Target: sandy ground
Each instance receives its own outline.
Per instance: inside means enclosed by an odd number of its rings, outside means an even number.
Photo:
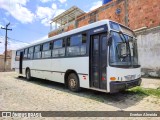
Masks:
[[[54,82],[37,79],[30,81],[29,82],[24,79],[26,78],[18,78],[16,73],[12,72],[1,72],[0,75],[0,111],[121,111],[119,110],[128,111],[160,111],[160,101],[157,97],[151,96],[140,96],[135,93],[130,93],[126,92],[114,94],[108,94],[94,91],[90,90],[84,89],[79,93],[75,93],[71,92],[67,89],[65,87],[63,84],[56,83]],[[156,88],[160,87],[160,79],[143,79],[142,86],[146,88]],[[101,118],[92,118],[93,119],[99,119]],[[131,119],[133,118],[124,118],[126,119]],[[113,118],[107,118],[110,119],[115,119]],[[134,118],[137,119],[142,119],[140,118]],[[147,119],[151,119],[149,118],[144,118]],[[57,118],[55,119],[59,119],[61,118]],[[70,118],[66,118],[64,119],[68,119]],[[90,119],[90,118],[86,118],[86,119]],[[106,118],[102,118],[101,119],[105,119]],[[154,120],[156,119],[158,118],[154,118]]]

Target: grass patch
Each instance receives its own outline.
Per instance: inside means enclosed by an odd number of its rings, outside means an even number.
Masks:
[[[160,98],[160,89],[148,89],[140,87],[136,87],[128,90],[129,92],[136,93],[140,95],[145,95],[149,96],[152,95],[157,97]]]

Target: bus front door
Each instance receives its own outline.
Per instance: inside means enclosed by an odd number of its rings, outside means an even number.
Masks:
[[[107,34],[98,34],[100,35],[95,35],[91,36],[91,42],[90,46],[91,44],[90,51],[90,79],[91,77],[90,82],[90,86],[93,88],[103,89],[107,89],[106,69],[107,63]]]
[[[19,67],[19,74],[22,74],[23,68],[23,52],[20,52]]]

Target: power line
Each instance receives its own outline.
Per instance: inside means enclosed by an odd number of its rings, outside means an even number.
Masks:
[[[8,37],[8,39],[19,42],[30,44],[30,43],[19,40]]]

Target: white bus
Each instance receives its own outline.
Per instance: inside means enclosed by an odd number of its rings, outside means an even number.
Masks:
[[[31,80],[32,77],[49,80],[65,84],[70,90],[75,92],[80,90],[80,88],[85,88],[100,91],[114,93],[130,88],[141,85],[141,69],[138,63],[137,42],[134,32],[127,27],[117,23],[110,20],[103,20],[66,32],[65,32],[34,44],[25,47],[17,50],[15,58],[16,58],[15,70],[21,75],[25,75],[27,80]]]

